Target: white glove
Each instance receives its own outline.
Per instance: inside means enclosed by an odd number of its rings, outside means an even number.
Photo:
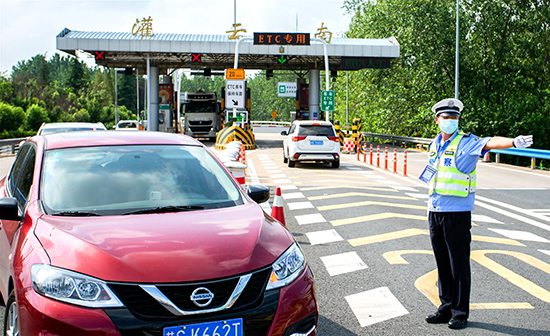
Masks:
[[[514,147],[519,148],[525,148],[530,147],[533,143],[533,137],[532,135],[524,136],[520,136],[522,135],[518,136],[513,140]]]

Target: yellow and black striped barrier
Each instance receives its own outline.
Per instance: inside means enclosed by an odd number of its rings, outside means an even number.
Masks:
[[[254,135],[251,129],[246,130],[240,127],[236,126],[231,126],[221,130],[217,134],[215,148],[219,150],[224,150],[226,145],[227,144],[233,141],[241,141],[243,144],[246,150],[255,149],[256,147]]]
[[[344,134],[341,130],[340,125],[340,123],[337,119],[335,122],[335,129],[336,133],[339,138],[340,147],[343,148],[344,146]]]

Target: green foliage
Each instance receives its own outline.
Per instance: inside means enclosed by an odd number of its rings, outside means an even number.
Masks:
[[[460,2],[460,70],[459,97],[465,105],[460,126],[463,130],[482,136],[515,136],[521,134],[534,134],[534,147],[550,149],[550,59],[550,8],[545,1],[501,1],[474,0],[469,2]],[[360,116],[363,120],[363,131],[410,136],[433,137],[437,132],[430,109],[436,101],[454,96],[455,16],[456,0],[347,0],[344,5],[353,16],[347,36],[351,38],[381,38],[394,36],[400,44],[400,57],[392,61],[392,68],[381,70],[367,69],[349,73],[349,96],[350,116]],[[341,72],[336,83],[338,120],[345,122],[345,73]]]
[[[277,93],[278,87],[278,82],[296,82],[298,76],[294,74],[282,73],[274,70],[274,77],[269,80],[266,79],[265,71],[261,71],[249,79],[247,84],[251,91],[251,115],[249,119],[259,121],[272,121],[272,111],[277,111],[277,116],[276,121],[290,121],[290,111],[296,111],[296,102],[295,98],[278,97]]]
[[[5,103],[0,102],[0,130],[4,130],[10,132],[17,130],[22,125],[25,120],[26,115],[21,107],[13,107]]]
[[[33,131],[38,131],[43,122],[49,122],[48,114],[45,109],[37,104],[32,104],[28,109],[26,115],[25,126],[26,130]]]

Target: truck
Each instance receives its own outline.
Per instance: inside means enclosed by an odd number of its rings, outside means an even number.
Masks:
[[[218,101],[216,92],[207,92],[199,91],[197,92],[183,92],[180,94],[181,126],[183,134],[202,139],[216,139],[216,133],[222,128],[222,112]]]

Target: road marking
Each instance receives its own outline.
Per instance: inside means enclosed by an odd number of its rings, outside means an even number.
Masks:
[[[284,178],[288,176],[285,174],[275,174],[271,175],[270,173],[270,178],[275,179],[280,178]]]
[[[346,197],[365,197],[388,198],[394,199],[411,200],[417,200],[416,198],[412,197],[387,195],[375,194],[356,192],[347,192],[349,193],[344,193],[328,195],[318,196],[314,196],[308,197],[308,199],[313,200],[320,200],[337,198]]]
[[[429,197],[429,195],[424,193],[406,193],[406,195],[410,195],[408,196],[413,197],[419,199],[428,199]]]
[[[281,190],[296,190],[297,188],[298,187],[292,184],[288,184],[290,185],[283,185],[277,186],[281,188]]]
[[[283,193],[282,196],[284,200],[293,199],[301,198],[305,198],[305,196],[300,192],[295,192],[293,193]]]
[[[267,170],[265,171],[269,174],[273,174],[282,173],[282,170],[278,169],[274,170]]]
[[[254,164],[251,160],[246,160],[250,178],[252,184],[260,184],[260,180],[256,172]],[[269,203],[270,202],[264,202],[260,204],[260,205],[265,212],[267,213],[271,213],[271,207]]]
[[[290,184],[293,182],[289,179],[276,179],[278,180],[273,180],[273,183],[276,184]]]
[[[316,223],[325,223],[326,219],[320,214],[319,213],[315,213],[315,214],[302,215],[296,216],[295,217],[299,225],[313,224]]]
[[[403,238],[411,237],[419,235],[429,235],[429,231],[422,229],[406,229],[404,230],[396,231],[382,234],[351,239],[347,241],[354,247],[370,244],[388,241]],[[472,235],[472,240],[477,241],[494,243],[510,245],[521,246],[526,246],[519,242],[512,239],[499,238],[491,237],[484,236]]]
[[[527,279],[517,274],[494,261],[488,258],[485,254],[504,254],[512,256],[550,275],[550,265],[535,258],[529,255],[518,252],[499,250],[479,250],[471,252],[471,259],[477,262],[510,282],[528,293],[545,302],[550,303],[550,292]]]
[[[295,182],[296,185],[301,185],[319,183],[327,183],[333,185],[337,185],[339,184],[344,186],[352,184],[370,185],[375,186],[380,186],[381,184],[376,182],[362,181],[351,180],[333,179],[325,179],[321,181],[316,180],[312,181]]]
[[[345,167],[345,169],[352,170],[363,170],[362,168],[351,166],[353,167]]]
[[[319,231],[306,233],[306,235],[310,241],[311,246],[312,245],[317,245],[334,242],[338,241],[342,241],[344,239],[333,229],[331,230]]]
[[[476,195],[476,199],[482,201],[494,204],[505,208],[511,210],[540,219],[546,221],[550,222],[550,218],[545,216],[542,214],[537,213],[532,210],[525,209],[512,205],[502,202],[479,196]]]
[[[414,188],[410,187],[398,186],[390,186],[390,187],[400,191],[405,191],[418,192],[418,190]]]
[[[296,202],[292,203],[287,203],[289,210],[297,210],[310,208],[314,208],[313,204],[310,202]]]
[[[495,229],[490,228],[488,229],[492,231],[507,237],[509,238],[513,238],[519,240],[530,241],[546,243],[550,243],[550,241],[544,238],[534,234],[530,232],[522,231],[511,230]]]
[[[331,221],[332,226],[338,226],[357,223],[392,218],[400,218],[420,220],[426,221],[427,219],[426,215],[422,216],[412,215],[396,213],[380,213],[376,214],[351,218]]]
[[[384,185],[400,185],[400,183],[394,181],[384,180],[375,180],[378,182],[382,184],[382,185],[386,184]]]
[[[321,259],[325,266],[330,276],[333,276],[341,274],[348,273],[368,268],[368,267],[358,255],[356,252],[346,252],[348,253],[343,253],[321,257]]]
[[[546,250],[539,249],[538,251],[544,253],[548,255],[550,255],[550,251]]]
[[[334,186],[329,186],[309,187],[304,187],[300,188],[300,190],[305,191],[317,190],[334,189],[355,189],[368,190],[381,191],[398,192],[398,190],[387,188],[368,187],[360,186],[343,186],[335,185],[337,186],[332,185]]]
[[[472,221],[489,223],[500,224],[504,224],[503,222],[499,221],[488,216],[482,215],[472,214],[471,217],[472,217]]]
[[[404,208],[411,209],[425,210],[428,208],[425,206],[411,205],[395,203],[384,202],[370,201],[365,201],[361,202],[355,202],[351,203],[339,204],[325,206],[321,206],[317,207],[319,211],[322,211],[340,209],[372,205],[379,205],[384,206]]]
[[[434,270],[418,278],[415,282],[415,286],[434,306],[439,307],[441,304],[439,297],[437,284],[438,278],[437,270]],[[470,303],[469,308],[473,310],[476,309],[535,309],[532,305],[526,302],[500,302],[496,303]]]
[[[405,315],[409,313],[391,292],[387,286],[374,289],[347,296],[345,298],[356,317],[361,327],[364,327],[397,317]]]
[[[480,206],[493,211],[521,221],[528,224],[541,228],[545,230],[550,231],[550,225],[544,224],[525,217],[523,216],[518,215],[505,210],[480,202],[476,200],[474,205]]]

